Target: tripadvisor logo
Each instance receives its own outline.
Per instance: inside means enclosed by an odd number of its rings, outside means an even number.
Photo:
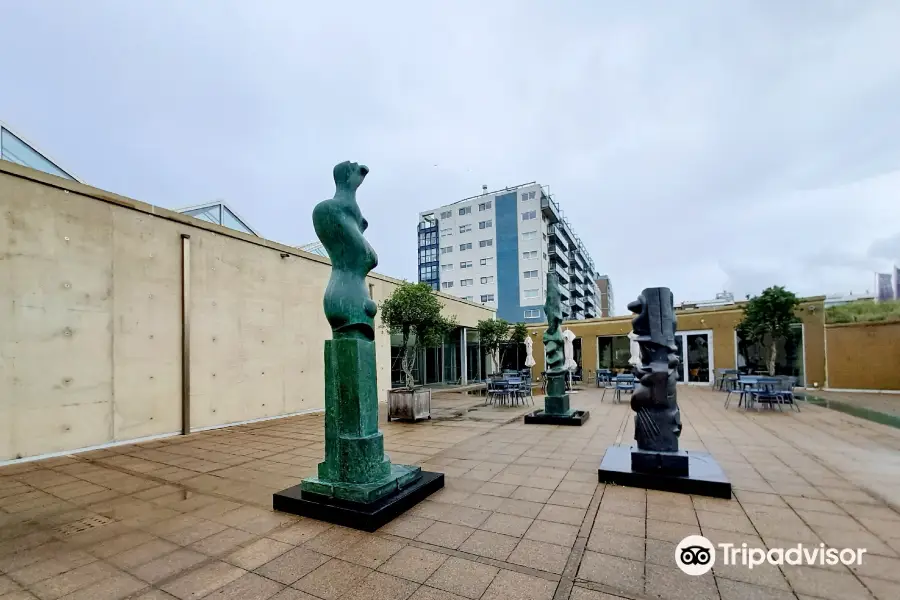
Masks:
[[[719,543],[718,550],[723,565],[743,565],[750,569],[763,564],[779,565],[860,565],[867,550],[847,548],[841,549],[827,547],[821,543],[816,546],[805,546],[801,544],[788,548],[772,548],[767,550],[762,548],[750,547],[745,543],[738,545],[730,543]],[[676,565],[686,574],[696,576],[705,574],[715,565],[717,557],[717,549],[707,538],[697,535],[685,537],[677,546],[675,552]]]

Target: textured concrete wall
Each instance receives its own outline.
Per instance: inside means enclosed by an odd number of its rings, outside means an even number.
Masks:
[[[180,431],[181,425],[181,280],[182,234],[190,234],[191,424],[195,428],[324,408],[323,343],[331,334],[322,310],[322,298],[331,268],[327,259],[5,162],[0,170],[0,461]],[[493,310],[441,294],[446,311],[468,327],[494,315]],[[390,336],[378,327],[376,335],[380,400],[384,401],[390,380]],[[376,303],[386,299],[398,281],[376,274],[368,278]]]
[[[826,326],[828,387],[836,389],[875,390],[883,390],[896,391],[900,390],[900,323],[867,323],[835,324]]]

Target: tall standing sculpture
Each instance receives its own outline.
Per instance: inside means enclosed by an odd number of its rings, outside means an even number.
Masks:
[[[320,519],[351,527],[373,531],[431,493],[443,487],[443,474],[424,472],[417,466],[393,465],[384,451],[383,435],[378,428],[378,398],[374,328],[377,306],[368,293],[365,277],[377,264],[377,255],[363,235],[368,225],[356,202],[356,191],[370,170],[366,166],[344,161],[334,167],[335,196],[316,205],[313,211],[314,228],[332,263],[331,275],[324,296],[324,312],[332,330],[332,339],[324,342],[325,378],[325,456],[315,476],[304,479],[301,484],[274,494],[274,509]]]
[[[630,337],[633,354],[629,362],[637,381],[631,400],[634,417],[636,447],[613,446],[607,450],[599,470],[600,481],[646,488],[730,498],[731,486],[721,469],[709,454],[679,450],[679,437],[682,429],[680,412],[677,401],[677,369],[680,362],[675,338],[677,326],[672,292],[666,287],[644,289],[637,299],[627,306],[634,315]]]
[[[543,337],[546,359],[544,409],[525,415],[524,422],[530,424],[581,425],[590,417],[588,411],[570,409],[569,396],[566,391],[566,379],[568,372],[565,365],[564,345],[565,341],[561,327],[562,320],[561,301],[557,276],[553,273],[547,273],[547,290],[544,308],[548,325]]]

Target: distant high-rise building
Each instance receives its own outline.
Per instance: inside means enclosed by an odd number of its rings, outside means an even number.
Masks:
[[[875,301],[887,301],[900,299],[900,268],[895,265],[889,273],[875,273]]]
[[[19,135],[15,133],[5,124],[0,121],[0,159],[15,163],[71,180],[81,182],[70,171],[65,170],[52,160],[44,153],[40,151],[32,144]]]
[[[595,271],[593,260],[552,197],[537,183],[533,182],[491,192],[484,185],[482,194],[420,213],[418,228],[418,279],[445,293],[496,308],[498,317],[511,322],[541,322],[545,320],[543,306],[546,295],[547,273],[557,274],[565,319],[583,319],[598,316],[598,295],[593,278]]]
[[[608,275],[595,274],[594,278],[599,296],[599,316],[604,317],[614,316],[615,315],[613,286]]]

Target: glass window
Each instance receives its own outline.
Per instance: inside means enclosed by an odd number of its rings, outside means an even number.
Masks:
[[[15,163],[71,180],[75,179],[12,133],[4,128],[0,128],[0,158]]]
[[[532,191],[528,193],[529,200],[530,199],[535,199],[536,195],[536,191]]]
[[[453,282],[451,281],[447,282],[442,282],[442,284],[441,284],[444,289],[452,288],[453,286]]]
[[[536,289],[528,289],[524,290],[524,297],[527,298],[535,298],[539,297],[539,289],[535,288]]]
[[[462,251],[468,250],[472,248],[472,243],[467,243],[463,244],[459,244],[459,250]]]
[[[479,206],[479,211],[482,211],[491,209],[492,205],[492,201],[486,201],[488,202],[480,203]]]
[[[460,263],[460,267],[461,269],[470,268],[473,266],[472,261],[464,261]]]
[[[528,260],[536,259],[537,257],[537,252],[536,250],[534,251],[527,251],[522,253],[523,259]]]
[[[472,213],[471,212],[471,206],[467,206],[469,207],[464,207],[459,209],[458,214],[461,216]]]
[[[521,194],[521,200],[523,201],[527,201],[528,199],[528,194],[527,192]]]
[[[479,222],[479,229],[484,229],[493,227],[492,226],[492,220],[485,220],[487,221],[483,221]]]
[[[529,271],[525,271],[524,274],[524,278],[526,279],[537,278],[538,276],[538,271],[536,270],[531,270]]]
[[[482,303],[489,302],[493,302],[494,300],[494,294],[483,294],[485,295],[481,295],[481,301]]]
[[[522,232],[522,240],[524,241],[528,241],[536,239],[537,231],[535,230],[535,231]]]
[[[445,247],[441,248],[441,254],[452,253],[453,249],[452,245],[451,246]]]
[[[443,219],[447,219],[451,217],[452,215],[452,211],[445,211],[440,214],[440,218]]]
[[[471,286],[473,283],[473,279],[465,279],[460,281],[460,286],[463,287]]]
[[[540,310],[538,309],[529,309],[524,311],[524,317],[527,318],[539,318],[540,316]]]
[[[453,264],[445,264],[441,266],[441,267],[443,271],[448,271],[453,270],[454,266]]]
[[[487,239],[489,240],[482,240],[479,242],[479,246],[483,248],[484,247],[489,247],[493,245],[493,240],[491,239]]]
[[[440,233],[441,237],[444,237],[452,235],[452,228],[443,228],[445,229],[441,229]]]
[[[471,224],[466,224],[464,225],[460,225],[459,228],[459,233],[463,233],[471,231]]]
[[[522,221],[532,220],[536,218],[536,211],[532,210],[532,211],[523,212],[521,216],[522,217]]]
[[[487,276],[485,277],[481,277],[480,280],[481,284],[490,284],[494,282],[494,276]]]
[[[473,296],[464,296],[463,299],[468,301],[472,301],[473,300]]]
[[[493,260],[493,257],[488,257],[480,259],[480,265],[484,266],[491,265]]]

